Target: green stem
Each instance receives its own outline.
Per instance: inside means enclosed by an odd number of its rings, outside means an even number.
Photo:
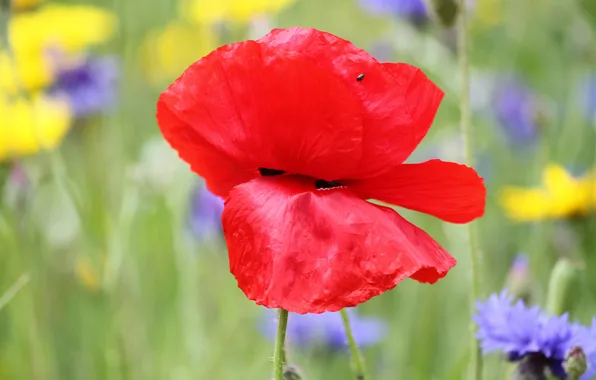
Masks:
[[[366,380],[367,378],[365,371],[364,360],[362,355],[355,341],[351,327],[349,317],[346,310],[342,309],[340,312],[342,320],[345,330],[354,365],[355,372],[357,380]]]
[[[0,296],[0,310],[2,310],[18,293],[29,281],[30,279],[28,272],[19,277],[15,283]]]
[[[278,326],[276,338],[275,342],[274,357],[274,380],[283,380],[284,364],[286,363],[285,344],[286,331],[288,320],[288,311],[283,309],[279,309],[278,318]]]
[[[470,89],[469,56],[469,37],[467,7],[467,0],[459,0],[459,7],[460,11],[459,18],[458,43],[459,57],[459,67],[461,79],[461,92],[460,101],[461,123],[461,132],[463,136],[464,142],[466,165],[473,166],[474,162],[473,139],[472,132],[469,87]],[[475,311],[474,306],[476,301],[480,295],[480,278],[479,274],[480,260],[480,255],[476,245],[476,237],[474,223],[469,223],[467,226],[470,258],[471,263],[472,291],[470,295],[470,307],[473,314]],[[482,380],[482,358],[480,348],[475,336],[475,325],[471,321],[471,336],[470,346],[472,353],[470,367],[470,379]]]

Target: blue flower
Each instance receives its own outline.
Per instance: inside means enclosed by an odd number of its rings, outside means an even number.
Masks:
[[[288,325],[286,334],[288,343],[302,348],[315,347],[323,347],[332,350],[340,350],[348,347],[346,336],[341,317],[340,312],[328,312],[320,314],[303,314],[289,313]],[[347,309],[355,340],[358,346],[365,347],[378,343],[382,338],[386,329],[385,323],[377,318],[366,318],[360,317],[351,309]],[[275,338],[277,326],[277,318],[274,310],[267,310],[262,328],[264,334],[271,339]]]
[[[538,135],[538,106],[537,99],[533,91],[524,83],[516,78],[509,78],[502,81],[496,90],[495,99],[495,111],[497,120],[503,129],[508,139],[513,143],[525,145],[533,143],[536,139]]]
[[[221,219],[224,207],[224,203],[223,199],[213,194],[203,184],[199,184],[194,190],[192,194],[190,211],[189,216],[189,222],[190,228],[194,236],[201,240],[221,236],[223,230]]]
[[[474,318],[478,326],[477,338],[481,341],[481,346],[485,354],[494,351],[501,351],[507,354],[508,360],[513,361],[522,361],[523,371],[533,370],[536,376],[543,376],[547,367],[552,374],[562,379],[566,377],[563,367],[563,363],[566,354],[573,346],[578,345],[593,358],[594,343],[583,337],[587,328],[574,323],[570,323],[567,314],[560,316],[549,316],[541,311],[539,307],[529,307],[521,300],[514,303],[512,297],[503,292],[499,295],[493,294],[487,301],[476,303],[477,313]],[[580,380],[587,380],[590,376],[583,375]]]
[[[402,17],[411,19],[420,22],[425,21],[428,17],[428,10],[423,0],[360,0],[361,3],[364,9],[373,14],[381,15],[392,14]]]
[[[110,56],[96,58],[88,58],[74,65],[59,65],[56,71],[56,80],[54,84],[50,89],[50,93],[55,95],[62,94],[66,96],[76,117],[82,117],[104,111],[114,106],[116,99],[117,82],[119,77],[119,66],[117,58]]]

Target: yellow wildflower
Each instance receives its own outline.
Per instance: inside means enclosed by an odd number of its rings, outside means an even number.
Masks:
[[[293,3],[296,0],[199,0],[185,0],[182,5],[183,15],[188,17],[197,22],[210,24],[215,22],[224,20],[238,22],[246,22],[256,15],[266,13],[275,13]]]
[[[20,10],[32,7],[39,4],[39,3],[43,1],[44,0],[12,0],[11,4],[14,9]]]
[[[91,45],[102,43],[112,35],[115,27],[115,17],[109,12],[94,6],[49,4],[31,12],[19,13],[12,17],[9,22],[9,30],[10,46],[14,61],[10,60],[7,52],[0,50],[0,91],[15,94],[18,89],[33,90],[50,84],[52,80],[52,69],[48,54],[49,51],[54,50],[66,55],[80,54],[81,50]]]
[[[26,58],[14,57],[14,62],[6,51],[0,51],[0,92],[12,94],[16,94],[19,89],[36,89],[45,86],[51,82],[53,77],[52,70],[50,63],[43,55],[32,55]]]
[[[71,117],[70,110],[66,102],[59,99],[49,99],[41,97],[37,97],[30,101],[20,98],[13,100],[0,100],[0,147],[0,161],[13,157],[37,153],[41,150],[55,148],[61,141],[71,125]]]
[[[149,34],[141,48],[142,62],[144,71],[150,81],[159,83],[161,82],[170,81],[178,76],[191,64],[210,52],[216,45],[216,38],[211,28],[206,26],[199,26],[189,25],[179,22],[171,22],[162,30]]]
[[[107,11],[97,7],[81,5],[49,4],[34,12],[22,13],[11,18],[9,25],[10,46],[17,56],[33,54],[37,55],[41,54],[49,48],[53,47],[69,53],[74,53],[90,45],[101,43],[107,40],[114,31],[116,19],[114,15]]]
[[[543,186],[539,188],[530,188],[508,187],[503,190],[500,200],[503,207],[510,218],[517,221],[531,221],[569,217],[586,214],[594,207],[595,201],[593,192],[594,186],[589,176],[582,178],[575,178],[560,165],[550,164],[545,169],[543,175]]]

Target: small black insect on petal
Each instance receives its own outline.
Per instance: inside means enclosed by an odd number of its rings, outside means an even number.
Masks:
[[[365,75],[366,74],[362,73],[358,75],[356,79],[359,82],[363,80],[365,76]]]
[[[259,172],[261,175],[262,176],[274,176],[281,175],[285,173],[285,171],[281,170],[265,168],[258,168]]]
[[[344,186],[340,183],[335,181],[315,180],[315,185],[316,189],[320,190],[329,189],[335,188]]]

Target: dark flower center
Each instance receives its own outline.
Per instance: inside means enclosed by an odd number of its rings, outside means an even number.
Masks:
[[[315,181],[315,188],[318,190],[323,190],[341,187],[345,186],[337,181],[328,181],[319,179]],[[257,168],[261,176],[276,176],[285,174],[286,172],[282,170],[266,168]]]
[[[87,63],[82,65],[74,68],[70,68],[62,71],[58,73],[57,80],[57,86],[61,88],[71,89],[76,88],[87,85],[90,83],[93,83],[93,75],[90,67]]]
[[[516,353],[509,355],[509,359],[513,361],[521,361],[516,370],[516,375],[520,378],[524,378],[540,380],[546,380],[547,378],[546,374],[549,373],[558,379],[564,379],[567,377],[562,365],[563,361],[561,359],[549,358],[543,354],[538,352],[536,353],[532,353],[520,356]]]
[[[262,176],[275,176],[285,174],[285,171],[281,170],[265,168],[258,168],[259,172],[261,175]]]
[[[325,189],[330,189],[344,186],[340,183],[335,181],[315,180],[315,185],[316,189],[320,190]]]

